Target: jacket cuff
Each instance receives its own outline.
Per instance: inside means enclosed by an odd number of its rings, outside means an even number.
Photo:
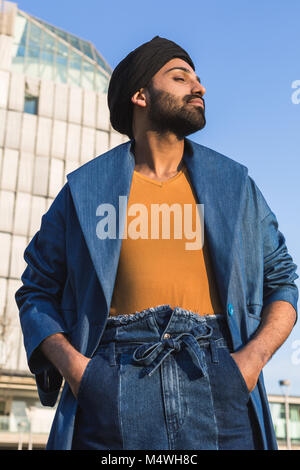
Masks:
[[[43,371],[42,373],[35,376],[39,397],[41,402],[44,406],[48,406],[53,407],[56,403],[60,390],[63,379],[59,372],[55,369],[57,368],[51,367],[51,369]]]
[[[31,372],[35,375],[39,375],[53,367],[52,363],[49,360],[43,353],[40,348],[41,343],[48,337],[59,333],[66,334],[66,331],[62,328],[53,328],[52,331],[48,330],[46,334],[38,336],[40,337],[35,337],[32,341],[31,347],[28,347],[27,351],[28,365]]]
[[[296,313],[296,316],[295,325],[298,319],[298,309],[297,305],[298,299],[298,291],[297,289],[293,290],[284,288],[280,288],[275,291],[270,295],[266,298],[264,299],[263,306],[264,307],[275,301],[285,301],[290,303],[294,308]]]

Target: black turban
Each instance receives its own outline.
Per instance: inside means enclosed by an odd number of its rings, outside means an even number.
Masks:
[[[140,46],[126,56],[117,66],[114,70],[111,77],[108,92],[108,104],[110,112],[110,118],[112,127],[117,131],[128,136],[131,140],[133,137],[132,130],[133,104],[130,98],[141,88],[146,87],[148,83],[152,78],[166,63],[174,58],[180,58],[185,61],[195,70],[194,64],[187,52],[174,42],[167,39],[156,36],[150,41]]]

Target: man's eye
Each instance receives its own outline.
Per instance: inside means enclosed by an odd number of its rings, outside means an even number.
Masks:
[[[185,79],[181,77],[174,77],[174,80],[179,81],[185,81]]]

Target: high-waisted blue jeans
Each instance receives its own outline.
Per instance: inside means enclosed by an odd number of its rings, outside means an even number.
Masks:
[[[110,317],[98,348],[85,370],[80,385],[72,449],[91,450],[233,450],[260,448],[260,438],[255,416],[249,398],[249,392],[240,370],[230,354],[231,348],[225,315],[214,315],[202,316],[178,307],[173,310],[169,305],[160,305],[135,314]]]

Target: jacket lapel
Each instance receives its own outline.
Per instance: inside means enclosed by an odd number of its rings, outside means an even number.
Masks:
[[[129,196],[130,189],[135,163],[134,158],[130,150],[130,142],[127,142],[92,160],[87,163],[68,175],[67,177],[75,207],[88,249],[104,294],[107,306],[109,311],[116,276],[120,253],[122,239],[118,235],[118,230],[120,222],[119,217],[119,196]],[[101,204],[111,204],[110,208],[115,208],[116,224],[116,238],[108,238],[100,239],[96,232],[97,226],[100,219],[97,215],[97,210]]]
[[[229,286],[232,269],[233,253],[235,233],[239,216],[241,216],[241,202],[248,172],[246,167],[231,159],[208,148],[188,140],[191,151],[185,153],[184,158],[199,203],[204,204],[204,215],[205,239],[208,243],[209,250],[224,311],[226,312],[229,299]]]
[[[115,148],[101,156],[90,161],[67,176],[75,207],[88,249],[105,297],[108,311],[110,307],[117,271],[122,241],[121,235],[124,227],[124,212],[122,219],[119,209],[119,196],[127,197],[122,201],[128,201],[135,163],[130,141]],[[228,290],[231,271],[234,235],[247,173],[246,167],[212,150],[186,139],[184,159],[198,202],[204,205],[205,240],[207,239],[221,299],[225,310],[228,300]],[[101,204],[110,204],[115,210],[116,229],[115,238],[108,237],[101,240],[96,232],[98,221],[97,210]]]

